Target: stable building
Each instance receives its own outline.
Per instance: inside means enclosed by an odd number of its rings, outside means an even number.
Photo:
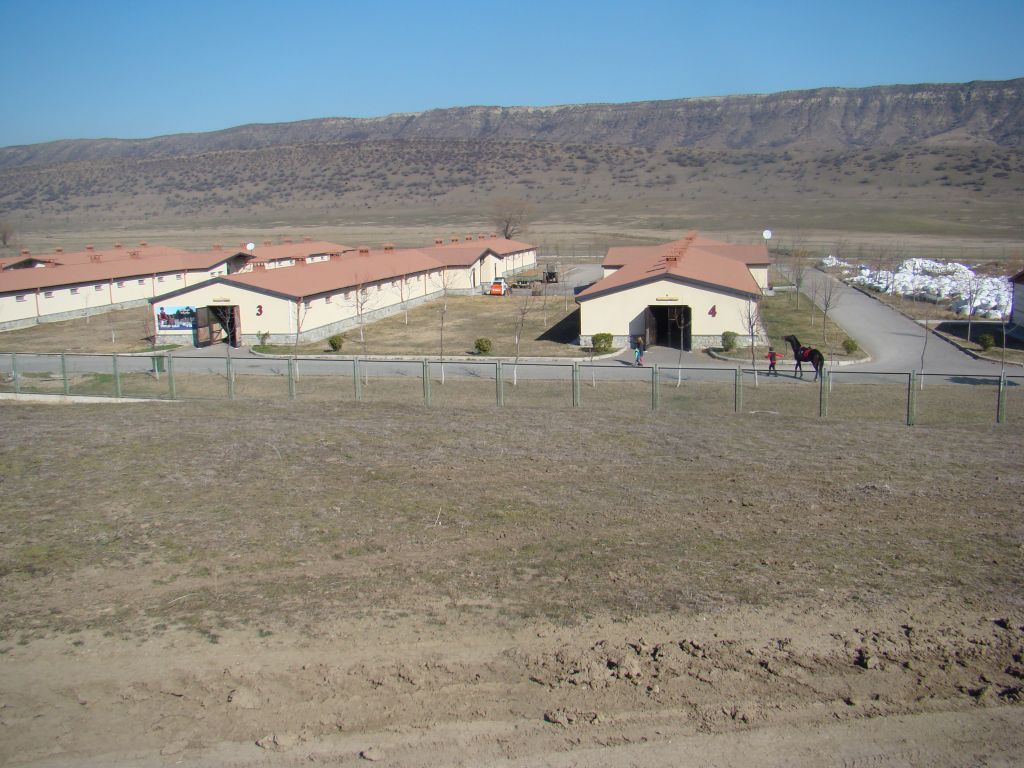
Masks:
[[[215,277],[198,284],[165,293],[151,299],[159,343],[192,343],[200,347],[222,342],[237,346],[248,343],[307,343],[355,328],[447,294],[475,293],[484,282],[536,264],[536,247],[492,235],[436,240],[433,246],[420,249],[399,249],[389,244],[375,250],[365,246],[353,249],[331,244],[310,242],[254,248],[245,270]]]
[[[631,337],[642,336],[648,345],[663,345],[687,350],[718,346],[725,331],[737,332],[740,342],[749,335],[747,321],[756,303],[768,288],[768,270],[771,260],[765,244],[739,245],[712,240],[692,231],[682,239],[658,245],[611,248],[602,263],[604,277],[577,295],[580,311],[580,345],[590,346],[595,333],[612,333],[616,347],[628,345]]]
[[[1012,286],[1012,290],[1010,316],[1011,333],[1019,337],[1024,338],[1024,270],[1023,270],[1010,277],[1010,282]]]
[[[149,299],[176,286],[189,286],[223,274],[229,274],[246,268],[249,255],[245,250],[233,251],[218,245],[206,252],[192,252],[165,246],[152,246],[143,241],[136,246],[127,247],[119,243],[107,249],[98,249],[90,245],[81,251],[66,252],[59,248],[48,254],[34,255],[24,250],[16,257],[8,257],[0,261],[0,331],[103,313],[108,311],[146,305]]]

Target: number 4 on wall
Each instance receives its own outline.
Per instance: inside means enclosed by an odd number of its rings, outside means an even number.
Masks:
[[[716,317],[717,316],[717,312],[716,305],[713,305],[708,311],[708,315],[712,317]]]

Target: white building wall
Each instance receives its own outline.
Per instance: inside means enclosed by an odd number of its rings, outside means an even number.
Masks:
[[[692,320],[691,333],[694,348],[718,343],[724,331],[733,331],[741,335],[745,334],[744,313],[748,305],[747,299],[666,280],[661,280],[652,283],[636,286],[580,302],[580,336],[586,340],[596,333],[611,333],[621,345],[629,336],[643,334],[645,330],[644,310],[649,306],[690,306]],[[713,306],[715,310],[714,317],[709,314]]]
[[[1013,287],[1012,298],[1010,322],[1017,325],[1024,327],[1024,281],[1014,283]]]

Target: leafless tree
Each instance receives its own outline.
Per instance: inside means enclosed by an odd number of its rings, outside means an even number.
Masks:
[[[681,387],[682,375],[682,366],[684,350],[684,341],[686,328],[688,327],[689,323],[685,321],[685,314],[680,310],[675,319],[679,334],[679,352],[677,364],[677,377],[676,388]]]
[[[808,266],[807,259],[809,254],[806,243],[806,237],[802,231],[798,230],[793,236],[790,251],[788,268],[790,280],[793,284],[796,307],[799,309],[800,295],[808,273]]]
[[[304,297],[300,297],[296,300],[295,307],[295,312],[296,328],[293,343],[293,347],[294,371],[297,379],[300,372],[297,359],[299,342],[304,322],[308,314],[310,306]]]
[[[359,326],[359,338],[362,348],[364,358],[367,353],[367,340],[365,330],[366,323],[365,319],[367,307],[369,303],[369,292],[366,285],[362,281],[358,281],[352,294],[353,305],[356,313]]]
[[[972,326],[973,316],[975,312],[975,305],[980,294],[983,282],[983,278],[976,274],[974,274],[965,281],[965,289],[963,297],[967,302],[967,335],[966,339],[969,344],[972,337]]]
[[[448,310],[448,304],[447,300],[449,291],[455,274],[450,272],[443,266],[439,274],[439,282],[442,292],[442,300],[439,309],[439,341],[440,379],[441,384],[445,384],[444,351],[444,337],[445,321]]]
[[[511,197],[500,197],[495,200],[492,206],[491,219],[496,229],[506,239],[511,239],[525,230],[530,212],[529,202],[521,198]]]
[[[823,345],[828,347],[827,334],[827,325],[829,312],[837,306],[841,298],[844,289],[843,285],[840,281],[827,277],[821,285],[818,295],[819,302],[823,313]]]
[[[754,375],[755,387],[757,384],[756,347],[756,336],[761,324],[760,313],[760,306],[758,301],[749,298],[741,310],[741,317],[744,327],[750,338],[750,348],[752,368],[754,369]]]
[[[518,363],[520,356],[520,345],[526,320],[531,308],[532,296],[532,292],[527,292],[516,312],[516,320],[514,328],[514,340],[515,356],[513,364],[513,386],[517,386],[517,373]]]
[[[0,246],[5,248],[13,244],[13,242],[15,231],[14,227],[10,222],[4,221],[0,221]]]

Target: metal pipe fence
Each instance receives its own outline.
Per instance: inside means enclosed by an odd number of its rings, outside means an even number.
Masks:
[[[317,402],[362,402],[421,403],[428,407],[566,408],[778,415],[787,417],[929,424],[1024,423],[1024,375],[1003,371],[993,376],[910,371],[868,372],[825,369],[819,381],[794,379],[792,375],[768,376],[764,370],[750,368],[651,366],[637,368],[616,362],[461,359],[403,359],[259,357],[218,357],[154,354],[37,353],[0,353],[0,392],[38,395],[177,400],[241,400],[284,399]]]

